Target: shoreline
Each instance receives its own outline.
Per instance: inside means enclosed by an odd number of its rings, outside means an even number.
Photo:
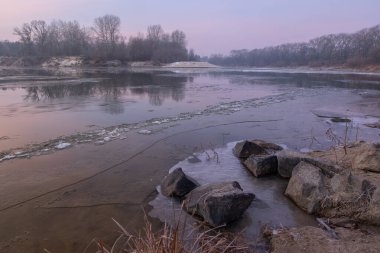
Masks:
[[[342,65],[320,66],[265,66],[261,67],[247,66],[219,66],[207,63],[208,62],[195,62],[187,61],[161,64],[150,61],[132,62],[113,59],[99,59],[97,60],[87,59],[83,57],[52,57],[48,58],[42,57],[14,57],[0,56],[0,67],[5,68],[32,68],[55,69],[100,69],[106,68],[109,69],[132,69],[151,70],[189,69],[226,70],[245,70],[243,69],[260,71],[277,70],[284,71],[305,72],[309,71],[316,72],[332,72],[355,73],[376,74],[380,74],[380,65],[367,65],[353,68],[353,67]]]

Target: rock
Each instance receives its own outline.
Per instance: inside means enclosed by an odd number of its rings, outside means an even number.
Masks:
[[[253,193],[247,193],[242,190],[238,182],[231,182],[215,183],[203,185],[190,192],[186,197],[183,203],[184,209],[190,214],[199,216],[210,225],[216,227],[234,221],[241,217],[245,210],[249,207],[255,196]]]
[[[278,165],[277,161],[277,157],[273,155],[267,156],[260,156],[250,155],[244,162],[245,167],[256,177],[271,175],[277,173],[277,169]]]
[[[302,153],[297,152],[288,150],[283,150],[277,153],[278,167],[278,171],[279,175],[285,178],[289,178],[292,176],[292,172],[299,162],[306,160],[308,156]]]
[[[193,179],[185,175],[181,168],[177,168],[167,176],[165,177],[160,186],[161,188],[161,192],[164,196],[173,197],[177,197],[181,198],[183,197],[194,189],[200,185]]]
[[[311,214],[319,210],[321,200],[326,196],[327,192],[326,186],[324,182],[324,176],[321,172],[320,169],[308,163],[301,161],[293,170],[292,174],[285,192],[285,195],[292,199],[300,208],[306,211]]]
[[[266,141],[255,139],[257,140],[252,140],[252,142],[258,145],[268,151],[269,150],[276,151],[280,151],[284,149],[280,146],[276,144],[267,142]]]
[[[251,155],[263,155],[267,154],[266,150],[260,146],[252,142],[248,141],[243,141],[236,144],[233,150],[234,155],[239,158],[245,159],[249,157]]]
[[[56,145],[55,146],[56,149],[65,149],[72,146],[72,144],[70,143],[61,142]]]
[[[359,230],[354,230],[342,228],[337,228],[335,229],[340,239],[336,240],[331,237],[328,232],[320,228],[308,226],[304,227],[299,227],[287,229],[273,230],[270,243],[271,253],[302,253],[306,252],[311,253],[326,253],[330,252],[359,253],[365,252],[372,253],[378,252],[380,247],[380,234],[365,233]]]
[[[288,150],[282,150],[276,154],[278,162],[278,171],[279,175],[285,178],[290,178],[292,174],[292,171],[299,162],[304,161],[309,163],[323,170],[323,173],[331,177],[343,170],[341,167],[328,160],[323,160],[318,158],[312,157],[307,154],[302,153]]]
[[[367,171],[371,172],[380,173],[380,143],[371,143],[362,141],[356,143],[338,147],[329,150],[323,151],[312,152],[308,155],[315,157],[319,157],[337,164],[341,167],[352,170]]]
[[[367,143],[363,142],[358,144],[355,148],[352,148],[347,152],[348,156],[352,157],[352,166],[355,170],[356,169],[373,172],[380,173],[380,143]]]

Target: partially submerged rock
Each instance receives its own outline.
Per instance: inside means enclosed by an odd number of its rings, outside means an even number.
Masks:
[[[354,230],[342,228],[336,228],[336,231],[339,236],[339,240],[336,240],[331,237],[328,232],[320,228],[308,226],[304,227],[300,227],[273,231],[271,237],[270,245],[271,253],[325,253],[329,252],[354,253],[360,253],[364,252],[372,253],[379,252],[380,244],[380,234],[371,234],[365,233],[359,230]]]
[[[256,177],[258,177],[270,175],[275,174],[277,171],[278,164],[277,161],[277,157],[274,155],[264,156],[260,156],[250,155],[244,162],[244,164],[249,171]]]
[[[181,168],[177,168],[167,176],[165,177],[160,186],[161,188],[161,192],[164,196],[173,197],[177,197],[181,198],[183,197],[194,189],[199,185],[195,180],[189,177],[183,172]]]
[[[241,217],[245,210],[249,207],[255,196],[253,193],[248,193],[243,191],[238,182],[234,181],[235,182],[228,182],[208,184],[199,187],[190,192],[186,197],[183,203],[184,209],[190,214],[199,216],[210,225],[215,227],[229,223]]]
[[[236,144],[233,150],[234,155],[239,158],[244,159],[245,159],[252,155],[263,155],[267,154],[266,150],[259,145],[253,142],[249,141],[243,141]]]

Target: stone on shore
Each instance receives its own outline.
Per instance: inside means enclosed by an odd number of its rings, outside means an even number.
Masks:
[[[256,140],[252,140],[252,142],[258,145],[268,151],[279,151],[283,150],[283,147],[280,146],[276,144],[264,141],[265,140],[254,139]]]
[[[263,155],[267,154],[266,150],[257,144],[253,142],[249,141],[243,141],[236,144],[233,150],[234,155],[239,158],[244,159],[245,159],[252,155]]]
[[[245,167],[256,177],[266,176],[269,175],[276,174],[278,165],[277,161],[277,157],[273,155],[265,156],[260,156],[250,155],[244,162]]]
[[[291,199],[302,209],[311,214],[319,210],[321,201],[323,200],[327,193],[326,185],[324,183],[324,176],[320,169],[308,163],[302,161],[292,170],[292,175],[289,181],[285,194],[287,196]]]
[[[302,153],[288,150],[283,150],[277,153],[278,167],[278,172],[280,176],[285,178],[289,178],[292,176],[292,172],[295,167],[296,167],[298,163],[305,160],[308,156]]]
[[[183,197],[194,189],[199,185],[195,180],[189,177],[183,172],[181,168],[177,168],[167,176],[164,178],[160,186],[161,188],[161,192],[164,196],[171,197],[177,197],[181,198]]]
[[[227,182],[207,184],[199,187],[190,192],[186,197],[183,203],[184,209],[189,213],[200,217],[210,225],[214,227],[226,224],[238,219],[243,215],[244,211],[248,208],[255,197],[254,193],[248,193],[243,191],[238,182]]]

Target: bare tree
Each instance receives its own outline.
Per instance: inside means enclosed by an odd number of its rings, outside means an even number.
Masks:
[[[96,18],[94,22],[94,25],[93,30],[96,34],[96,38],[99,42],[111,45],[115,45],[118,40],[119,40],[120,36],[119,32],[121,22],[120,18],[114,15],[104,15],[106,16]]]
[[[40,55],[46,55],[47,44],[48,34],[48,28],[46,22],[42,20],[34,20],[32,21],[31,21],[30,25],[32,29],[32,38],[37,50]]]
[[[20,37],[20,42],[22,43],[23,53],[25,55],[30,55],[32,52],[33,43],[32,42],[32,28],[30,24],[26,23],[25,23],[20,27],[22,28],[15,28],[14,30],[14,34]]]
[[[164,31],[161,26],[162,25],[150,25],[152,26],[148,26],[147,31],[147,39],[151,41],[158,42],[161,40],[163,35],[164,35]]]
[[[176,30],[172,32],[171,37],[171,41],[175,44],[182,47],[186,47],[186,35],[183,31],[177,30]]]

